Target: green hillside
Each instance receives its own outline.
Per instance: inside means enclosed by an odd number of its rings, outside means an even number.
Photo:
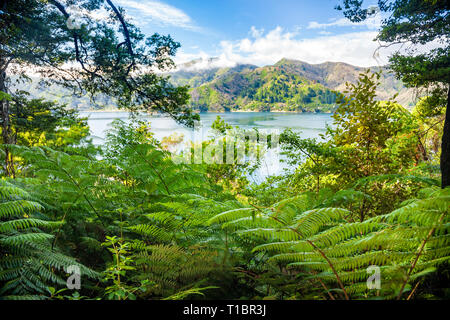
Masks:
[[[356,83],[360,73],[367,69],[339,62],[328,62],[320,64],[310,64],[295,60],[282,59],[274,65],[261,67],[247,64],[239,64],[234,67],[224,68],[213,67],[200,69],[196,65],[203,62],[196,60],[180,66],[180,70],[167,74],[175,86],[189,86],[191,98],[189,103],[193,109],[204,112],[209,111],[215,112],[236,111],[281,111],[304,112],[332,112],[334,107],[336,92],[343,92],[346,82]],[[30,83],[16,84],[15,88],[29,92],[32,97],[43,98],[51,101],[55,100],[66,104],[70,108],[81,110],[112,110],[116,109],[115,99],[104,94],[97,95],[93,102],[87,95],[77,97],[63,87],[53,84],[48,91],[39,86],[39,78],[32,78]],[[412,89],[405,88],[400,80],[398,80],[383,67],[383,71],[377,91],[378,100],[386,100],[398,93],[397,101],[405,107],[413,106],[416,98]],[[373,67],[372,71],[379,71],[381,67]],[[212,66],[215,61],[210,59]]]
[[[230,69],[219,69],[214,72],[210,71],[203,78],[211,77],[211,80],[198,85],[202,76],[198,75],[192,77],[190,82],[184,83],[195,87],[191,90],[191,104],[193,108],[202,111],[286,111],[309,112],[329,112],[333,109],[336,95],[322,84],[285,71],[279,67],[273,66],[258,68],[247,66],[238,71],[234,68]]]
[[[197,60],[181,66],[181,70],[170,74],[174,85],[188,85],[192,88],[190,104],[195,109],[201,111],[283,111],[306,112],[331,112],[334,108],[336,93],[344,90],[346,82],[355,83],[360,73],[367,69],[343,63],[328,62],[320,64],[310,64],[300,61],[284,59],[272,66],[258,67],[251,65],[238,65],[232,68],[219,68],[195,69]],[[397,93],[399,95],[397,100],[406,107],[413,105],[414,95],[398,80],[384,68],[379,88],[377,92],[379,99],[385,100]],[[380,71],[380,66],[370,69],[374,71]]]

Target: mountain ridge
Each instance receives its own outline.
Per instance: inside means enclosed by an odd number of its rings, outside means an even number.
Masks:
[[[377,96],[381,100],[386,100],[398,93],[397,101],[406,107],[411,107],[414,103],[415,96],[413,90],[407,88],[389,72],[387,66],[364,68],[341,62],[328,62],[313,64],[298,60],[284,58],[274,64],[260,67],[249,64],[238,64],[233,67],[226,67],[196,68],[196,62],[194,61],[176,71],[169,74],[174,84],[191,86],[191,106],[195,109],[201,111],[271,111],[332,112],[335,104],[330,97],[331,91],[344,91],[346,82],[356,83],[359,74],[369,69],[375,72],[382,70]],[[201,66],[209,65],[204,60],[198,59]]]
[[[333,91],[342,92],[345,88],[345,81],[355,83],[360,73],[369,68],[358,67],[342,62],[327,62],[316,64],[310,64],[303,61],[291,59],[282,59],[273,65],[259,66],[248,64],[239,64],[228,67],[220,67],[218,59],[197,59],[178,67],[178,70],[165,74],[170,76],[173,85],[189,85],[191,97],[190,104],[195,111],[212,111],[216,112],[235,111],[281,111],[304,112],[331,112],[335,109]],[[30,82],[15,87],[30,92],[32,97],[59,101],[66,104],[70,107],[81,111],[86,110],[116,109],[114,98],[105,96],[98,96],[95,104],[87,96],[75,97],[67,90],[57,85],[52,85],[48,90],[44,90],[38,86],[39,77]],[[374,71],[383,70],[380,86],[377,93],[380,100],[385,100],[398,93],[397,101],[405,107],[411,107],[414,103],[415,95],[413,90],[405,88],[402,83],[391,74],[387,73],[387,67],[370,67]]]

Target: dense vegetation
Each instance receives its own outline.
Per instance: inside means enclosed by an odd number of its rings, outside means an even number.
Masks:
[[[37,16],[37,20],[23,20],[24,26],[7,24],[10,34],[0,33],[2,44],[0,48],[2,127],[0,198],[0,299],[107,299],[112,300],[189,299],[448,299],[450,244],[449,228],[450,192],[442,165],[443,153],[442,134],[447,129],[445,101],[436,92],[419,100],[411,112],[392,99],[378,100],[377,95],[381,74],[368,71],[360,74],[357,82],[348,85],[344,94],[335,96],[334,126],[328,128],[322,140],[301,138],[301,133],[287,130],[278,137],[268,136],[268,144],[252,142],[246,135],[264,136],[258,131],[246,132],[217,119],[212,126],[214,134],[209,140],[192,145],[181,154],[170,153],[171,147],[179,142],[175,137],[156,141],[149,125],[132,116],[129,123],[115,121],[102,146],[93,146],[86,121],[61,103],[29,98],[28,93],[9,90],[7,78],[9,48],[14,48],[18,64],[47,63],[47,71],[60,68],[64,59],[93,64],[71,72],[80,75],[80,88],[92,94],[102,93],[111,85],[121,105],[133,111],[138,109],[164,111],[182,123],[192,125],[196,118],[186,106],[188,89],[173,87],[166,78],[150,72],[141,74],[131,72],[138,65],[166,64],[171,61],[163,51],[177,46],[171,39],[157,35],[146,40],[147,44],[156,46],[155,52],[133,50],[144,38],[109,1],[105,1],[112,15],[111,21],[100,26],[104,33],[93,36],[88,30],[72,31],[63,26],[64,9],[58,1],[25,1],[7,2],[8,19]],[[257,87],[243,86],[260,101],[272,99],[286,102],[312,90],[316,93],[311,103],[323,103],[318,92],[331,99],[321,85],[308,83],[304,88],[305,80],[274,71],[264,74],[265,84]],[[230,164],[220,150],[268,151],[279,146],[291,168],[258,184],[250,183],[248,177],[261,164],[258,157],[252,162],[241,162],[237,155]],[[24,52],[21,44],[36,41],[42,45],[54,34],[35,34],[27,23],[37,23],[52,20],[63,32],[54,39],[68,52]],[[196,149],[209,150],[218,142],[223,142],[213,152],[216,162],[195,161],[188,152]],[[69,50],[72,40],[97,59],[89,60]],[[120,43],[111,24],[119,22],[125,41]],[[101,6],[103,1],[80,1],[86,10]],[[367,281],[372,272],[380,272],[380,283]],[[288,77],[288,89],[279,82],[282,77]],[[109,53],[118,60],[101,59]],[[344,1],[350,11],[353,1]],[[265,96],[266,85],[273,95]]]
[[[234,72],[230,70],[222,70],[223,74],[211,82],[204,83],[191,91],[191,103],[192,107],[201,111],[275,111],[279,110],[286,111],[298,111],[311,112],[318,111],[329,112],[333,109],[336,96],[331,90],[318,83],[314,83],[306,78],[293,74],[288,73],[278,67],[271,67],[257,68],[240,66],[244,69],[239,72]]]
[[[101,149],[90,145],[86,131],[80,131],[69,142],[58,144],[58,127],[28,129],[28,134],[47,137],[9,146],[14,156],[15,178],[3,178],[1,186],[1,245],[0,276],[3,298],[62,299],[98,298],[115,299],[179,299],[200,295],[212,298],[329,299],[374,297],[393,298],[445,298],[449,293],[438,282],[441,277],[448,277],[446,270],[449,256],[448,215],[450,196],[447,189],[441,191],[435,166],[437,155],[433,149],[433,132],[438,133],[440,128],[430,128],[418,112],[411,113],[394,102],[379,103],[373,99],[377,76],[362,74],[358,85],[352,86],[348,97],[342,97],[334,119],[336,126],[327,132],[328,142],[301,139],[298,133],[285,131],[279,142],[296,169],[257,185],[250,185],[246,177],[250,169],[244,165],[194,164],[178,163],[153,136],[147,123],[117,121]],[[82,289],[73,294],[65,288],[68,266],[81,266]],[[368,290],[366,268],[372,265],[380,266],[382,278],[381,290]],[[213,126],[219,138],[236,130],[218,119]],[[58,112],[49,119],[38,110],[33,115],[42,121],[60,123]],[[428,131],[428,139],[420,139],[420,130]],[[427,150],[427,160],[420,150],[419,143]]]

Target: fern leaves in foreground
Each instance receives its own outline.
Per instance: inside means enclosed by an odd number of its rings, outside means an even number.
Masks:
[[[224,212],[210,219],[209,223],[220,223],[224,229],[232,229],[240,237],[246,237],[260,244],[253,248],[254,255],[265,253],[268,258],[268,262],[287,267],[290,274],[303,273],[312,273],[328,290],[339,284],[338,291],[355,298],[382,294],[387,298],[401,298],[403,293],[422,277],[434,271],[436,267],[449,262],[450,256],[449,214],[450,200],[450,188],[444,190],[428,188],[426,192],[421,193],[425,198],[407,201],[399,208],[387,214],[371,218],[362,222],[348,223],[345,219],[350,213],[347,209],[321,207],[321,205],[309,210],[299,205],[300,196],[277,203],[269,208],[246,208]],[[366,281],[369,276],[365,268],[372,265],[380,267],[382,283],[379,292],[369,290]]]
[[[97,277],[96,273],[80,264],[72,258],[61,253],[52,246],[53,235],[42,231],[57,228],[61,223],[34,218],[34,214],[43,209],[39,203],[30,200],[29,195],[23,190],[4,180],[0,180],[0,282],[1,286],[0,293],[0,299],[43,299],[48,295],[47,288],[51,285],[65,285],[66,281],[62,277],[67,267],[73,265],[78,266],[83,274],[92,277]]]

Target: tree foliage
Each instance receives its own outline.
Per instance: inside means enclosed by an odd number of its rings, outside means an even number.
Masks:
[[[395,73],[407,86],[417,88],[425,88],[433,98],[434,101],[439,100],[447,101],[446,114],[442,138],[441,166],[442,178],[442,188],[450,184],[450,112],[448,111],[450,102],[450,49],[449,44],[450,6],[447,1],[441,0],[378,0],[378,9],[388,17],[383,20],[377,39],[389,45],[401,43],[411,43],[412,45],[406,53],[397,51],[390,58],[390,67]],[[363,8],[363,1],[343,0],[341,5],[336,6],[338,10],[343,10],[346,17],[355,22],[360,22],[377,13],[376,11]],[[437,42],[438,46],[425,52],[419,52],[419,45],[425,45]],[[433,108],[441,108],[441,103],[435,103]]]

